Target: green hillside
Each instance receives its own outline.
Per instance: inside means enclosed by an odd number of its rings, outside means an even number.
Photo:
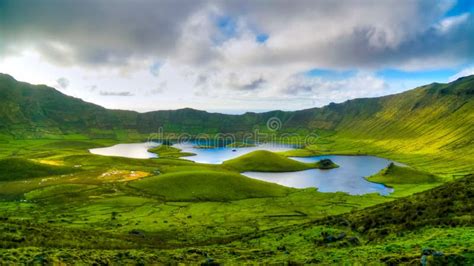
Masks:
[[[245,236],[227,246],[237,246],[242,250],[253,250],[255,255],[262,258],[260,262],[265,264],[274,262],[289,261],[294,264],[351,265],[422,265],[422,260],[428,265],[471,265],[474,261],[474,221],[472,217],[474,185],[474,176],[471,175],[415,195],[360,210],[316,220],[305,224],[273,229]],[[248,253],[227,254],[224,247],[220,249],[204,250],[225,261],[237,260]],[[247,258],[248,263],[253,259]]]
[[[15,181],[33,178],[37,177],[59,175],[67,174],[78,171],[78,170],[70,167],[50,165],[34,162],[30,160],[18,158],[7,158],[5,159],[0,159],[0,182],[7,181]]]

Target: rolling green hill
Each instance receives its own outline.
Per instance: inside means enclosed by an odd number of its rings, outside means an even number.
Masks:
[[[223,163],[224,166],[241,172],[248,171],[271,172],[276,172],[299,171],[314,168],[323,168],[327,169],[336,167],[338,166],[330,161],[323,165],[319,162],[315,163],[305,163],[290,159],[282,155],[277,154],[269,151],[262,150],[258,150],[241,156],[234,159],[228,160]]]
[[[131,183],[130,186],[142,190],[148,194],[164,198],[168,201],[225,201],[236,200],[255,197],[275,197],[287,195],[292,189],[275,184],[252,179],[232,172],[225,173],[213,171],[195,171],[189,172],[185,171],[183,172],[171,173],[143,179]]]
[[[400,197],[409,195],[421,190],[426,190],[430,188],[434,187],[442,183],[442,180],[438,177],[432,174],[422,171],[407,167],[398,166],[392,163],[390,165],[376,174],[366,179],[372,182],[381,183],[387,186],[394,188],[394,192],[390,196]]]

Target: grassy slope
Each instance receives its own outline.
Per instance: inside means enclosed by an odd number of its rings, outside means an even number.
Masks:
[[[204,171],[182,171],[182,172],[166,174],[148,178],[137,181],[131,183],[130,186],[137,188],[151,195],[162,197],[168,201],[226,201],[257,197],[274,197],[286,195],[293,190],[288,188],[274,184],[248,178],[238,174],[230,172]]]
[[[46,176],[60,175],[72,173],[79,170],[69,167],[59,166],[50,165],[34,162],[30,160],[19,158],[8,158],[0,160],[0,181],[16,181]]]
[[[472,217],[474,185],[474,176],[472,175],[412,196],[341,215],[332,216],[305,224],[273,229],[248,235],[230,244],[228,249],[210,250],[205,248],[205,252],[209,252],[225,261],[251,261],[257,257],[261,263],[287,262],[300,263],[345,264],[360,264],[364,265],[389,264],[394,265],[402,263],[413,265],[420,265],[423,249],[426,253],[426,259],[439,265],[471,265],[474,261],[474,221]],[[234,247],[239,247],[241,253],[227,254]],[[254,250],[253,256],[244,250]],[[439,256],[433,255],[433,252],[438,252]]]
[[[338,217],[331,218],[329,223],[334,224],[341,223],[348,224],[351,228],[363,233],[369,234],[373,233],[373,237],[383,237],[391,232],[394,233],[412,229],[428,225],[434,226],[441,225],[446,225],[450,226],[459,225],[474,226],[474,221],[472,218],[472,210],[474,207],[473,194],[474,196],[474,174],[455,181],[449,182],[439,187],[398,200],[368,208],[363,211],[356,212]]]
[[[312,147],[317,150],[326,150],[342,153],[363,153],[378,154],[398,160],[426,171],[448,176],[455,174],[465,174],[474,172],[474,102],[473,98],[474,76],[470,76],[448,84],[432,84],[396,95],[372,99],[363,99],[350,101],[343,105],[334,106],[335,112],[346,113],[334,128],[337,133],[328,139],[333,142]]]
[[[407,167],[398,166],[392,163],[387,168],[383,169],[375,175],[368,177],[367,179],[372,182],[381,183],[393,188],[395,191],[390,196],[398,197],[411,195],[415,192],[422,190],[426,190],[433,187],[438,186],[442,181],[436,176],[432,174]]]
[[[249,211],[259,217],[258,221],[262,222],[269,218],[268,223],[285,223],[283,218],[259,216],[278,205],[292,200],[297,211],[300,207],[303,194],[292,198],[282,197],[281,201],[253,199],[230,203],[160,204],[153,199],[122,197],[98,199],[84,207],[83,201],[68,203],[67,212],[41,212],[41,208],[35,208],[33,203],[16,204],[9,207],[8,203],[1,206],[2,218],[10,217],[1,223],[0,230],[5,230],[0,239],[6,249],[2,249],[0,261],[32,263],[40,254],[42,259],[72,262],[82,261],[88,263],[105,261],[119,263],[140,261],[146,263],[202,263],[210,259],[220,263],[282,263],[365,264],[404,263],[420,264],[422,250],[432,249],[444,254],[438,257],[429,254],[426,259],[439,261],[443,266],[449,262],[458,265],[471,265],[474,258],[474,231],[471,217],[473,180],[471,176],[413,196],[366,209],[302,224],[298,223],[280,227],[270,227],[247,231],[242,229],[254,226],[255,217],[244,222],[237,217]],[[355,197],[346,198],[339,194],[316,193],[322,197],[309,202],[310,210],[329,203],[344,200],[346,205],[356,203]],[[203,235],[221,236],[187,246],[188,242]],[[241,230],[237,235],[229,232],[232,226]],[[26,223],[24,218],[30,215],[37,218]],[[166,241],[181,241],[188,240],[180,244]],[[87,217],[90,221],[81,221],[80,217]],[[219,223],[226,226],[214,227]]]
[[[286,157],[282,155],[268,151],[258,150],[224,162],[223,166],[227,168],[236,170],[240,172],[251,171],[270,172],[274,172],[297,171],[320,167],[320,163],[305,163],[293,160]]]

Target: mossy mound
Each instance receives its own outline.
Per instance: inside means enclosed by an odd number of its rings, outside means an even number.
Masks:
[[[390,165],[379,172],[375,175],[367,179],[373,182],[383,183],[388,185],[405,184],[413,184],[434,183],[439,182],[438,178],[435,175],[408,167],[404,167],[395,165],[394,163],[390,163]]]
[[[435,187],[443,182],[436,176],[432,174],[422,171],[408,167],[404,167],[395,165],[392,162],[389,166],[383,169],[378,173],[374,175],[367,178],[368,181],[384,184],[385,185],[394,188],[394,192],[389,196],[397,197],[401,197],[410,195],[420,191],[423,191]]]
[[[224,162],[222,166],[229,168],[242,172],[248,171],[271,172],[278,172],[299,171],[314,168],[318,168],[318,163],[305,163],[290,159],[282,155],[268,151],[258,150]]]
[[[182,172],[172,173],[147,178],[130,183],[130,186],[141,190],[148,194],[162,197],[168,201],[226,201],[250,198],[286,196],[293,189],[274,184],[248,178],[237,173],[228,172],[206,171],[186,171]]]
[[[180,149],[167,145],[163,144],[161,145],[150,149],[147,151],[157,154],[161,158],[176,158],[195,155],[194,153],[184,152],[183,153]]]

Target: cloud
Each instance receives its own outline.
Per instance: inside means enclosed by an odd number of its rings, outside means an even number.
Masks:
[[[8,47],[17,45],[17,50],[23,47],[34,47],[42,53],[47,59],[59,64],[68,65],[108,66],[128,64],[138,58],[142,59],[154,54],[162,55],[170,52],[175,47],[175,43],[180,34],[182,23],[182,19],[188,17],[202,7],[203,1],[198,0],[184,3],[168,0],[158,2],[146,0],[140,0],[131,2],[123,1],[112,3],[105,0],[94,1],[54,0],[43,2],[32,2],[24,0],[17,1],[1,1],[0,6],[2,10],[1,29],[4,40],[8,40],[4,45]]]
[[[63,89],[67,89],[67,88],[69,85],[69,80],[63,77],[60,78],[56,80],[57,83],[56,88]]]
[[[152,95],[161,94],[166,90],[167,86],[167,83],[168,82],[164,81],[162,82],[155,88],[149,91],[150,94]]]
[[[444,34],[445,33],[449,33],[449,31],[458,26],[461,25],[467,21],[470,15],[467,13],[463,13],[465,14],[460,14],[462,15],[448,17],[440,21],[435,27],[438,31]]]
[[[239,89],[248,91],[252,91],[257,89],[261,87],[261,85],[262,85],[267,81],[262,78],[261,78],[254,80],[250,83],[244,85],[239,88]]]
[[[434,3],[430,0],[406,1],[376,1],[372,0],[339,2],[335,1],[296,1],[276,0],[270,5],[264,1],[210,1],[198,0],[189,2],[140,0],[135,2],[120,1],[112,4],[105,0],[95,1],[88,0],[79,2],[73,0],[38,2],[19,0],[3,2],[1,27],[4,38],[5,51],[27,47],[33,47],[42,53],[45,58],[59,64],[118,67],[125,67],[140,61],[149,61],[151,57],[173,60],[195,65],[223,63],[260,64],[306,64],[321,68],[340,68],[419,67],[412,63],[417,60],[426,60],[439,64],[473,60],[474,39],[468,37],[474,34],[473,18],[468,13],[445,18],[444,14],[452,7],[453,1],[445,0]]]
[[[382,79],[376,77],[370,73],[359,72],[350,77],[345,79],[335,80],[318,77],[314,77],[310,78],[302,76],[296,76],[291,79],[287,80],[279,90],[285,97],[309,97],[321,103],[329,103],[330,101],[339,102],[349,99],[364,97],[371,97],[383,95],[389,87]]]
[[[471,75],[474,75],[474,66],[470,66],[472,67],[468,67],[462,70],[449,78],[449,80],[450,82],[458,79],[459,78]]]
[[[100,95],[103,96],[133,96],[134,94],[130,92],[126,91],[120,92],[104,91],[100,91]]]
[[[388,0],[384,1],[370,0],[324,1],[304,0],[296,1],[274,0],[270,6],[267,1],[240,0],[236,1],[196,0],[192,1],[172,0],[155,1],[147,0],[130,1],[85,0],[80,2],[71,0],[30,1],[26,0],[0,1],[0,31],[3,37],[0,52],[0,68],[8,70],[15,68],[19,73],[32,54],[37,54],[41,63],[52,65],[47,69],[55,69],[54,75],[48,76],[48,82],[60,76],[77,77],[67,90],[94,99],[98,94],[105,96],[149,96],[140,102],[150,101],[151,110],[160,99],[160,106],[177,106],[202,101],[202,105],[220,103],[227,108],[230,104],[241,108],[243,102],[257,106],[265,99],[290,104],[289,99],[300,109],[307,99],[319,104],[351,98],[381,95],[391,87],[382,79],[372,74],[387,68],[406,71],[449,68],[473,64],[474,55],[474,16],[469,12],[446,15],[456,4],[456,0],[418,0],[408,1]],[[302,74],[312,69],[324,69],[351,74],[343,77],[320,77]],[[111,107],[114,103],[129,104],[130,99],[97,97]],[[31,70],[39,81],[46,70]],[[133,94],[129,90],[138,86],[144,89]],[[10,58],[20,58],[14,68]],[[114,88],[115,91],[101,91],[95,88]],[[185,94],[188,102],[177,100]]]

